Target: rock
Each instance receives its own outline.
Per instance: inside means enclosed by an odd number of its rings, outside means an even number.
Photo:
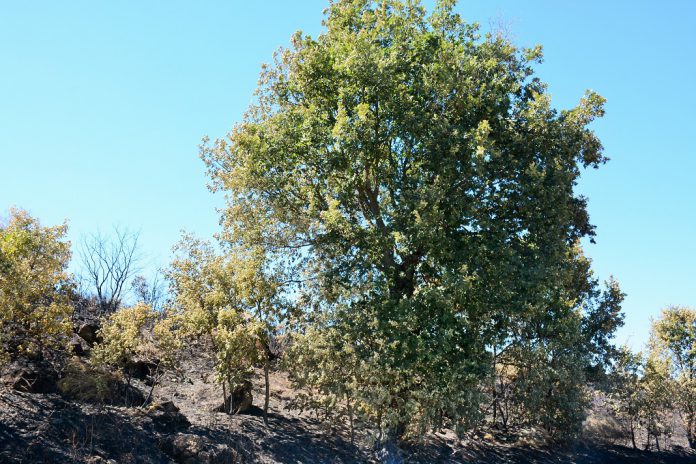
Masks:
[[[84,356],[88,353],[89,349],[83,338],[77,335],[73,335],[69,343],[69,351],[73,354],[77,356]]]
[[[187,418],[180,412],[178,407],[171,401],[165,401],[165,402],[153,404],[148,411],[148,415],[152,420],[155,427],[160,433],[173,433],[187,428],[191,425]]]
[[[77,331],[77,334],[91,346],[101,341],[101,337],[99,337],[98,332],[100,328],[96,323],[86,323],[81,325]]]
[[[402,464],[405,462],[397,446],[392,442],[387,442],[379,449],[375,453],[375,457],[378,462],[386,464]]]
[[[173,413],[177,413],[181,410],[175,405],[173,401],[169,400],[170,401],[166,401],[159,403],[155,404],[152,409],[159,410],[164,412]]]
[[[14,390],[29,393],[52,393],[57,391],[57,383],[58,377],[56,372],[47,365],[25,361],[16,361],[6,369],[0,380]]]
[[[157,364],[154,362],[139,360],[137,360],[132,362],[125,366],[125,368],[132,377],[140,380],[144,380],[157,368]]]
[[[96,368],[79,357],[74,357],[66,364],[62,377],[57,383],[60,392],[65,399],[82,403],[103,404],[131,407],[142,405],[145,401],[143,393],[133,385],[127,385],[119,376]]]
[[[200,463],[213,464],[242,463],[241,456],[227,445],[215,444],[202,436],[190,434],[179,433],[175,435],[167,437],[160,442],[160,449],[177,463],[184,464],[196,464]]]
[[[214,409],[215,412],[229,412],[230,409],[233,414],[240,414],[249,411],[252,407],[253,401],[252,386],[251,382],[247,381],[236,389],[228,396],[227,405],[227,410],[224,403]]]

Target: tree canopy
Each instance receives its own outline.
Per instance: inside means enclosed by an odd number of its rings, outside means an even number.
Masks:
[[[290,48],[278,51],[272,64],[263,68],[255,102],[227,137],[203,146],[202,156],[208,167],[212,189],[226,192],[222,239],[230,243],[264,249],[269,262],[290,277],[314,324],[323,325],[325,335],[342,334],[333,342],[336,350],[349,346],[363,367],[368,366],[364,402],[393,435],[402,435],[413,424],[435,425],[443,415],[459,423],[477,416],[481,381],[492,373],[493,347],[534,352],[540,369],[555,358],[558,365],[546,374],[584,371],[606,354],[601,342],[620,324],[619,310],[622,294],[614,282],[603,296],[578,247],[580,238],[594,236],[584,199],[573,191],[583,168],[596,168],[606,161],[601,144],[588,125],[603,114],[604,98],[589,90],[573,110],[553,110],[546,85],[534,75],[533,64],[542,61],[542,48],[519,49],[500,35],[481,35],[477,25],[464,22],[450,1],[440,1],[430,15],[418,2],[348,0],[332,3],[326,12],[325,30],[316,38],[297,32]],[[559,385],[558,396],[569,390],[556,379],[543,379]],[[379,410],[392,414],[386,420]]]

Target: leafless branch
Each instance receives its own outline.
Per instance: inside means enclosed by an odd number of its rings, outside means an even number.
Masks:
[[[139,257],[137,253],[137,248],[139,233],[115,227],[111,236],[106,236],[99,232],[84,237],[81,242],[80,253],[83,269],[88,286],[96,297],[102,313],[107,314],[117,310],[124,295],[125,285],[138,270]]]

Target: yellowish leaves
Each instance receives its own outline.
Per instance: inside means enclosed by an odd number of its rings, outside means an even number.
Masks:
[[[100,331],[103,342],[94,348],[92,358],[97,364],[117,366],[122,366],[131,361],[144,351],[147,337],[146,331],[153,325],[157,315],[149,305],[141,303],[131,307],[122,309],[112,314],[104,323]]]
[[[323,225],[326,229],[331,230],[340,230],[341,226],[344,221],[342,213],[340,209],[340,204],[339,200],[332,198],[327,198],[327,204],[328,208],[320,213]]]
[[[489,144],[489,135],[491,132],[491,128],[489,122],[486,120],[482,120],[478,125],[475,132],[475,141],[477,149],[476,154],[478,158],[483,159],[484,156]]]
[[[250,373],[253,366],[261,357],[259,342],[259,336],[263,331],[262,324],[248,315],[234,310],[221,310],[218,315],[218,323],[213,333],[213,339],[217,350],[216,377],[219,383],[226,383],[233,387],[242,383]]]
[[[527,48],[523,49],[523,55],[526,61],[540,63],[543,61],[543,49],[542,45],[538,44],[531,48]]]
[[[45,349],[58,347],[63,344],[70,329],[69,318],[72,310],[68,300],[68,291],[72,284],[66,271],[70,257],[70,244],[64,239],[68,226],[44,227],[25,211],[11,208],[9,220],[6,224],[0,224],[0,309],[0,353],[5,353],[11,343],[15,342],[20,352],[29,354]]]
[[[268,327],[277,315],[273,301],[280,285],[278,279],[265,273],[265,256],[262,249],[253,247],[243,249],[237,248],[227,249],[225,255],[219,254],[207,243],[186,235],[177,247],[179,255],[173,262],[168,275],[174,287],[176,299],[173,311],[178,319],[177,325],[182,328],[182,335],[190,337],[205,336],[212,344],[216,358],[216,378],[219,383],[233,387],[247,378],[253,365],[261,359],[268,332]]]
[[[170,314],[165,317],[146,304],[140,303],[135,306],[124,308],[112,314],[104,322],[99,334],[102,338],[102,342],[95,347],[92,354],[92,359],[97,365],[123,368],[129,363],[135,360],[144,360],[156,362],[166,368],[170,368],[175,366],[184,343],[184,339],[182,331],[182,322],[179,316],[175,314]]]

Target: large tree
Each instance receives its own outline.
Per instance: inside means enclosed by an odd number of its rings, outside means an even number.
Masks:
[[[534,355],[534,365],[544,369],[547,359],[557,359],[558,369],[529,373],[555,385],[553,395],[561,395],[566,387],[556,371],[583,371],[605,351],[595,341],[611,334],[616,324],[592,325],[586,314],[616,320],[621,291],[609,291],[614,300],[603,300],[576,246],[581,238],[593,236],[584,198],[573,192],[582,169],[605,163],[601,143],[587,125],[603,113],[603,97],[588,91],[575,109],[558,112],[552,108],[546,86],[533,73],[533,64],[542,60],[541,48],[519,49],[501,36],[479,34],[477,25],[465,23],[454,11],[454,1],[440,1],[431,15],[418,2],[346,0],[330,4],[322,33],[316,38],[297,32],[289,49],[279,50],[272,64],[263,68],[255,102],[228,137],[203,146],[202,156],[208,167],[213,189],[226,192],[222,238],[235,246],[251,246],[267,253],[267,262],[289,276],[291,295],[306,304],[308,319],[337,351],[347,349],[361,370],[360,388],[335,387],[340,391],[357,391],[363,413],[393,437],[450,419],[462,427],[477,416],[483,381],[493,369],[493,347],[510,345]]]

